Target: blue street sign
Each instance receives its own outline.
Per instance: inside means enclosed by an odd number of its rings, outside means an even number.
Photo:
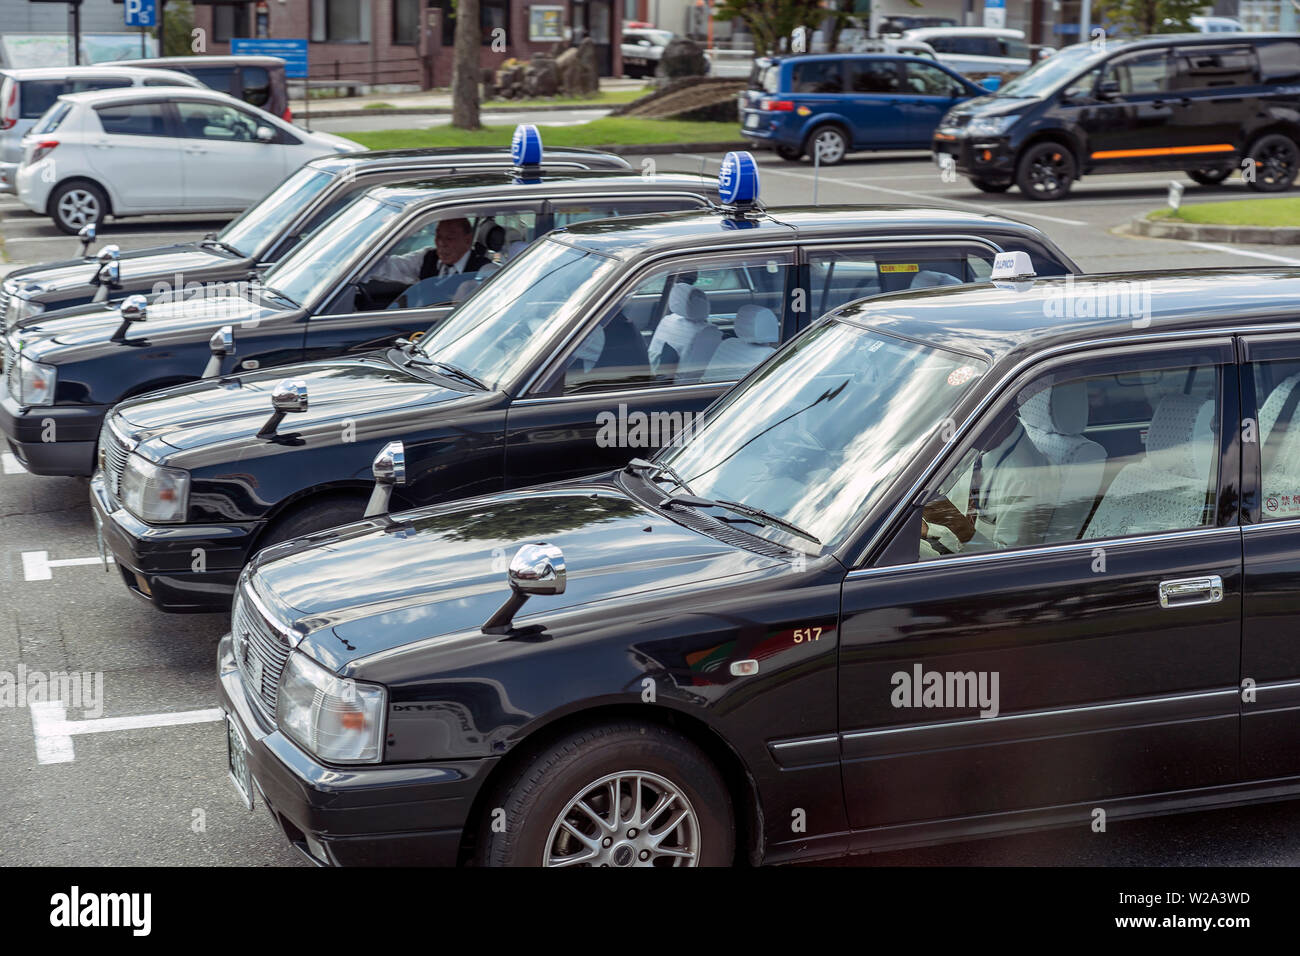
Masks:
[[[231,38],[231,54],[265,55],[278,57],[286,61],[285,78],[302,79],[308,78],[308,40],[302,39]]]
[[[124,0],[125,27],[157,27],[157,7],[156,0]]]

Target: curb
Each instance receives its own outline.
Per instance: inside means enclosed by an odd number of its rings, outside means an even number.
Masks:
[[[1289,245],[1300,244],[1300,227],[1280,227],[1217,225],[1151,220],[1142,215],[1130,220],[1130,228],[1134,234],[1155,238],[1202,241]]]
[[[454,110],[450,107],[432,106],[428,107],[398,107],[374,109],[355,108],[339,110],[311,111],[311,118],[316,119],[327,119],[353,117],[399,115],[450,115]],[[614,110],[619,104],[557,104],[512,106],[506,101],[502,106],[480,107],[480,114],[490,115],[494,112],[541,112],[583,110]],[[293,115],[297,117],[306,113],[295,109]]]
[[[636,154],[643,155],[668,154],[682,152],[718,152],[747,149],[749,145],[743,141],[725,142],[679,143],[675,144],[625,144],[608,146],[594,145],[588,148],[601,150],[618,155]]]

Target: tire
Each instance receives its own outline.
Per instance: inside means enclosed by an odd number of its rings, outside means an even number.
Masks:
[[[1246,181],[1250,189],[1261,192],[1279,192],[1289,190],[1293,184],[1300,169],[1300,147],[1289,137],[1282,134],[1268,134],[1256,141],[1247,152],[1247,156],[1255,160],[1254,177]]]
[[[779,145],[774,148],[777,156],[786,161],[799,161],[803,154],[802,148],[783,145]]]
[[[1194,169],[1185,171],[1187,176],[1197,184],[1208,186],[1218,185],[1225,181],[1232,173],[1233,169]]]
[[[366,502],[360,499],[334,498],[327,500],[311,503],[286,515],[272,525],[257,546],[260,550],[290,539],[356,521],[363,517]]]
[[[480,824],[475,863],[482,866],[660,866],[683,865],[728,866],[734,862],[735,834],[730,796],[716,768],[697,746],[673,730],[654,724],[621,721],[577,730],[532,752],[523,765],[490,796]],[[625,816],[635,812],[634,780],[641,790],[640,821]],[[619,795],[619,820],[612,819],[609,811],[615,787]],[[672,791],[674,802],[650,813]],[[576,807],[580,799],[602,822]],[[656,856],[654,848],[680,851]],[[566,820],[582,837],[563,825]],[[694,852],[693,859],[678,854]]]
[[[820,166],[833,166],[841,162],[849,150],[850,142],[844,128],[833,124],[825,124],[814,129],[805,141],[803,152],[815,158],[814,151],[820,151]]]
[[[1013,184],[1009,182],[1004,184],[994,183],[985,180],[971,179],[971,184],[981,191],[988,193],[1002,193],[1008,191]]]
[[[1031,199],[1039,201],[1050,201],[1062,199],[1068,195],[1074,179],[1076,168],[1073,156],[1068,148],[1058,143],[1047,141],[1032,145],[1022,154],[1017,164],[1016,184],[1024,195]]]
[[[93,223],[98,227],[103,221],[108,212],[107,196],[98,185],[82,180],[60,184],[49,198],[48,211],[56,227],[65,234],[76,235],[83,226]]]

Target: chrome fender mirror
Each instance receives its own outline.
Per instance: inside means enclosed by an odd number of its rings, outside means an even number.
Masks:
[[[97,228],[95,223],[90,223],[83,226],[78,232],[78,236],[81,243],[81,246],[79,255],[83,258],[87,257],[88,250],[91,243],[95,240],[97,233]]]
[[[491,634],[507,634],[513,631],[513,618],[530,596],[537,595],[557,595],[565,592],[567,577],[567,570],[562,550],[557,546],[546,543],[522,545],[511,561],[506,575],[512,594],[483,626],[482,631]]]
[[[372,464],[372,473],[376,483],[363,517],[372,517],[388,513],[393,487],[406,484],[406,474],[404,445],[400,440],[388,443],[376,456]]]
[[[275,437],[277,429],[286,415],[306,412],[309,406],[308,391],[305,381],[287,379],[280,382],[272,392],[271,401],[273,413],[257,434],[258,438],[269,439]]]
[[[221,371],[222,358],[235,354],[236,350],[235,346],[232,325],[221,326],[211,337],[209,343],[211,355],[205,368],[202,377],[207,378],[219,375]]]

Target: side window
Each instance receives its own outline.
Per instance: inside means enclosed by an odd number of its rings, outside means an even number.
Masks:
[[[586,199],[569,202],[559,201],[553,203],[553,228],[558,229],[572,224],[589,220],[619,218],[702,207],[703,203],[681,198],[647,199],[612,198],[608,199]]]
[[[484,280],[496,273],[507,260],[537,237],[538,212],[531,207],[476,207],[471,210],[452,211],[416,221],[408,227],[404,235],[337,298],[328,311],[333,314],[350,312],[431,307],[459,303],[473,294]]]
[[[234,142],[256,142],[257,121],[250,115],[223,104],[191,101],[178,101],[175,105],[178,112],[183,136],[190,138]]]
[[[1256,49],[1263,82],[1268,83],[1290,80],[1300,77],[1300,43],[1290,40],[1282,40],[1256,44]]]
[[[1157,50],[1123,58],[1109,65],[1102,81],[1114,81],[1118,83],[1120,95],[1143,95],[1165,92],[1169,90],[1170,68],[1169,59],[1164,50]]]
[[[1030,55],[1028,44],[1024,41],[1013,38],[1001,38],[997,41],[1000,48],[1000,55],[1008,58],[1029,59]]]
[[[166,136],[162,103],[132,103],[111,105],[95,108],[104,133],[122,135],[155,136]]]
[[[1251,366],[1258,409],[1257,423],[1262,475],[1261,515],[1264,521],[1300,518],[1300,415],[1296,414],[1300,396],[1300,361],[1285,360],[1272,362],[1254,362]]]
[[[230,67],[212,67],[192,68],[182,71],[188,73],[209,88],[223,93],[232,93],[232,79],[236,67]]]
[[[661,268],[641,280],[612,307],[569,357],[564,374],[564,392],[571,393],[659,384],[676,385],[737,380],[774,351],[781,338],[781,318],[788,289],[794,278],[793,255],[779,252],[697,262],[678,262]]]
[[[1256,86],[1259,82],[1259,72],[1253,52],[1249,48],[1231,49],[1188,50],[1175,58],[1176,62],[1173,89],[1182,90],[1208,90],[1226,88]]]
[[[905,66],[908,91],[922,95],[948,97],[960,94],[959,84],[949,75],[936,67],[921,64],[909,63]]]
[[[860,249],[809,250],[810,316],[816,318],[852,300],[883,293],[977,281],[990,275],[994,253],[990,251],[969,252],[959,249],[916,248],[903,250],[867,247]],[[984,275],[975,272],[975,262],[979,263]]]
[[[843,60],[821,60],[820,61],[798,62],[792,67],[792,93],[842,93],[844,89],[842,74]]]
[[[857,93],[901,93],[900,81],[896,61],[872,61],[848,61],[849,85],[851,91]]]
[[[242,98],[251,105],[264,108],[270,98],[271,90],[271,81],[269,71],[263,67],[253,66],[244,66],[241,71],[242,75]]]
[[[1166,366],[1153,359],[1113,358],[1084,362],[1042,375],[1001,404],[928,499],[922,513],[918,556],[921,561],[949,556],[1213,526],[1218,475],[1220,367],[1207,355],[1203,364]]]

